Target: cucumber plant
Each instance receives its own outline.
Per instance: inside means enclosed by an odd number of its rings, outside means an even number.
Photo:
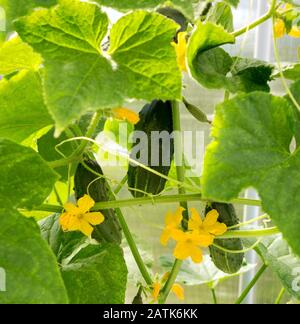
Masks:
[[[263,264],[250,284],[235,302],[241,303],[268,266],[274,272],[283,288],[294,300],[300,300],[297,273],[300,263],[300,199],[298,194],[300,187],[299,127],[300,123],[300,79],[299,58],[287,65],[281,62],[278,43],[289,37],[295,45],[300,35],[299,21],[300,11],[298,1],[284,0],[265,0],[269,8],[264,15],[239,29],[235,28],[233,9],[239,9],[240,1],[161,0],[54,0],[42,1],[0,0],[0,174],[0,288],[0,303],[99,303],[152,302],[165,303],[171,291],[181,300],[185,297],[182,284],[207,284],[213,293],[213,301],[217,302],[216,285],[224,279],[244,273],[255,266],[247,264],[246,251],[253,250],[260,256]],[[167,273],[147,262],[147,253],[142,251],[138,238],[140,233],[128,224],[127,213],[143,215],[142,225],[146,226],[154,220],[145,206],[168,204],[169,208],[160,241],[165,246],[171,240],[175,241],[172,265]],[[189,177],[183,150],[181,112],[190,113],[188,118],[211,129],[211,138],[205,152],[203,170],[196,182]],[[237,40],[267,21],[273,26],[272,36],[275,62],[266,62],[241,55]],[[224,100],[217,104],[212,120],[182,92],[190,89],[191,81],[209,94],[211,89],[224,93]],[[140,144],[140,151],[133,145],[131,137],[115,131],[124,145],[117,145],[112,141],[99,141],[98,134],[112,121],[134,124],[135,134],[142,133],[147,142]],[[120,166],[107,167],[96,152],[112,152],[127,161],[124,178],[117,180],[110,174],[125,171]],[[237,205],[259,206],[264,215],[243,222]],[[257,200],[242,198],[242,190],[254,187],[260,196]],[[169,145],[153,139],[153,133],[169,134]],[[282,95],[275,95],[272,87],[274,80],[282,85]],[[189,208],[192,201],[207,206],[202,217],[199,208]],[[126,287],[137,285],[135,295],[126,297]],[[163,227],[163,216],[158,208],[151,209],[160,216],[157,227]],[[120,18],[116,21],[107,7],[117,10]],[[209,278],[203,273],[204,267],[214,274]],[[138,160],[145,148],[147,161]],[[169,156],[167,165],[163,160],[164,153]],[[137,110],[133,111],[128,108],[133,102]],[[275,302],[281,301],[283,289]],[[177,172],[170,172],[171,164]]]

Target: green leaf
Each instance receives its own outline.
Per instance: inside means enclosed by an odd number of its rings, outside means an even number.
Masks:
[[[46,241],[57,258],[58,262],[61,262],[72,254],[75,250],[77,248],[81,245],[86,241],[86,237],[80,232],[63,232],[61,227],[59,223],[60,214],[53,214],[39,221],[40,228],[42,237]]]
[[[295,81],[300,79],[300,63],[296,63],[296,64],[289,65],[283,68],[283,71],[282,71],[285,78]],[[280,71],[276,71],[276,72],[274,75],[275,78],[280,78],[281,76],[282,75],[278,72]]]
[[[227,2],[231,5],[235,7],[237,7],[239,5],[240,1],[241,0],[224,0]]]
[[[285,240],[282,239],[281,235],[277,236],[264,239],[256,248],[258,252],[276,275],[277,275],[280,280],[282,284],[286,289],[289,294],[294,297],[298,300],[300,300],[299,280],[300,268],[300,259],[294,255]]]
[[[157,7],[163,5],[167,2],[168,5],[173,6],[180,11],[190,19],[194,19],[194,7],[200,0],[173,0],[169,1],[161,0],[96,0],[96,2],[105,6],[117,9],[123,11],[128,11],[134,9],[149,9]]]
[[[292,101],[289,95],[286,95],[286,97],[290,102],[294,108],[295,114],[295,138],[297,146],[298,148],[300,145],[300,111]],[[300,78],[299,80],[293,83],[290,88],[291,93],[299,105],[300,105]]]
[[[209,146],[206,153],[204,163],[204,170],[202,180],[203,196],[212,200],[227,202],[238,196],[239,192],[248,187],[253,187],[257,189],[261,198],[264,211],[269,214],[295,252],[300,256],[300,220],[299,216],[300,200],[298,193],[300,189],[300,158],[299,149],[291,154],[289,146],[294,135],[295,126],[293,109],[286,99],[259,92],[255,92],[247,95],[240,95],[219,105],[216,110],[212,133],[214,140]]]
[[[123,255],[122,249],[118,245],[112,244],[106,244],[102,245],[90,245],[80,251],[69,264],[62,266],[62,274],[68,293],[70,302],[74,304],[120,304],[125,302],[125,294],[127,279],[127,270]]]
[[[224,27],[225,30],[229,32],[233,32],[234,29],[233,24],[233,15],[231,9],[231,8],[227,3],[223,2],[217,2],[213,7],[209,12],[209,13],[206,20],[216,24],[216,25],[220,25]]]
[[[44,135],[37,140],[38,151],[44,160],[49,161],[53,161],[61,159],[62,155],[57,152],[56,147],[65,157],[69,156],[73,153],[74,149],[71,142],[67,142],[59,146],[63,141],[69,139],[64,132],[58,138],[54,137],[54,128],[52,128]],[[56,172],[60,174],[63,181],[68,180],[68,166],[63,166],[56,169]],[[76,142],[72,143],[76,145]]]
[[[201,264],[196,264],[189,260],[184,260],[179,273],[177,277],[176,282],[189,286],[200,285],[206,284],[211,288],[215,288],[219,283],[231,278],[238,276],[249,271],[254,268],[255,268],[255,264],[244,264],[242,268],[236,273],[232,274],[228,274],[223,272],[216,267],[209,256],[210,255],[205,255],[203,260]],[[161,256],[159,260],[164,271],[170,271],[173,265],[174,259],[172,256],[164,255],[166,256]]]
[[[110,53],[115,63],[104,57],[100,47],[101,43],[107,32],[108,22],[106,14],[102,13],[97,5],[84,2],[69,0],[60,0],[59,5],[49,10],[45,9],[36,11],[30,16],[22,18],[16,22],[17,30],[23,40],[29,43],[37,51],[42,54],[45,61],[44,82],[45,97],[46,103],[56,123],[56,136],[70,124],[76,122],[85,112],[117,107],[121,105],[126,97],[150,100],[155,98],[168,99],[180,98],[181,92],[181,76],[177,66],[175,52],[170,43],[176,32],[178,25],[172,21],[158,14],[138,11],[121,18],[112,29]]]
[[[112,27],[110,38],[111,44],[108,52],[119,66],[119,77],[128,87],[124,90],[127,97],[151,101],[158,98],[162,100],[177,99],[181,99],[181,74],[177,64],[175,51],[172,47],[171,42],[178,28],[177,24],[161,15],[154,13],[150,14],[144,11],[138,11],[123,17]]]
[[[0,172],[1,176],[0,189],[0,197],[7,197],[13,207],[24,207],[31,210],[34,206],[40,206],[52,190],[54,184],[57,179],[57,175],[53,172],[36,152],[30,148],[25,147],[6,139],[0,139]]]
[[[226,52],[218,47],[225,44],[235,42],[234,36],[229,33],[221,26],[208,22],[204,24],[200,22],[197,26],[190,39],[188,44],[187,55],[188,63],[192,76],[201,84],[209,88],[214,87],[214,79],[217,73],[218,78],[217,83],[220,88],[225,80],[225,75],[229,72],[232,64],[232,59]],[[212,60],[214,64],[209,63]],[[208,51],[213,49],[213,51]]]
[[[6,22],[7,31],[10,32],[13,30],[13,20],[21,16],[23,16],[27,14],[35,8],[40,7],[49,7],[55,4],[56,4],[57,0],[25,0],[27,1],[21,0],[0,0],[0,7],[4,8],[5,12],[6,12],[6,16],[7,24]]]
[[[63,304],[68,302],[67,294],[55,259],[47,245],[41,237],[38,227],[32,219],[25,218],[16,211],[3,207],[6,203],[1,200],[0,219],[0,266],[6,271],[6,292],[0,292],[0,304]]]
[[[273,70],[273,66],[269,63],[253,59],[241,58],[232,58],[226,51],[219,47],[224,43],[228,43],[233,36],[225,31],[222,26],[216,26],[210,22],[205,24],[200,23],[196,30],[192,36],[188,46],[188,60],[192,76],[203,86],[210,89],[218,89],[223,88],[233,93],[239,92],[266,91],[270,90],[268,83],[270,81]]]
[[[271,76],[273,72],[274,66],[266,62],[258,60],[253,59],[233,57],[234,61],[231,70],[232,76],[229,80],[228,89],[232,92],[236,92],[240,91],[244,92],[259,91],[264,91],[269,92],[270,90],[268,83],[272,79]]]
[[[27,71],[22,71],[8,80],[4,79],[0,82],[0,137],[8,138],[15,141],[20,142],[39,130],[49,125],[54,124],[43,102],[42,87],[38,73]]]
[[[37,71],[41,64],[42,60],[39,54],[35,53],[31,47],[27,44],[22,41],[19,37],[15,37],[10,40],[4,43],[0,48],[0,74],[4,75],[8,74],[25,69],[30,70]]]

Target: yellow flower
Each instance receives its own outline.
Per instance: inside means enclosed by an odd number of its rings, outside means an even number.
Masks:
[[[288,35],[292,37],[299,38],[300,36],[300,28],[297,26],[293,26],[291,30]]]
[[[65,212],[61,215],[60,220],[60,224],[64,231],[80,231],[87,236],[90,236],[94,228],[90,225],[96,225],[100,224],[104,221],[104,217],[102,213],[98,212],[88,212],[93,207],[95,203],[93,199],[89,195],[85,195],[78,200],[77,206],[69,202],[64,205]]]
[[[153,302],[157,302],[161,289],[163,281],[163,279],[160,281],[155,281],[152,286],[152,291],[151,295],[152,299]],[[175,294],[176,297],[180,300],[184,300],[184,290],[182,286],[177,283],[176,283],[172,285],[171,292]]]
[[[219,215],[217,211],[217,210],[214,209],[208,212],[204,220],[203,221],[198,213],[195,208],[191,208],[190,211],[191,211],[191,215],[188,226],[190,231],[197,231],[200,233],[198,234],[207,235],[211,235],[213,239],[215,235],[223,235],[227,230],[227,226],[223,223],[218,222],[217,220]]]
[[[134,125],[138,123],[140,119],[139,115],[133,111],[129,109],[121,107],[120,107],[112,110],[114,117],[121,120],[125,120]]]
[[[165,220],[165,228],[161,236],[160,240],[161,244],[165,246],[168,242],[170,238],[171,238],[174,231],[174,230],[178,230],[180,227],[182,219],[182,213],[184,210],[185,209],[181,207],[179,208],[178,208],[174,214],[170,212],[167,213]]]
[[[179,300],[184,300],[184,290],[182,286],[177,283],[176,283],[174,284],[173,285],[171,291],[174,293]]]
[[[201,249],[198,247],[207,247],[213,243],[213,236],[208,234],[201,234],[197,231],[189,232],[185,232],[178,230],[172,234],[173,239],[177,241],[173,254],[176,259],[183,260],[191,256],[193,262],[197,263],[201,262],[203,258]]]
[[[172,43],[176,51],[177,59],[178,66],[180,67],[181,71],[187,72],[186,57],[187,46],[186,37],[187,33],[185,32],[179,32],[178,35],[178,41],[177,43],[173,42]]]
[[[280,19],[276,19],[274,27],[274,31],[275,35],[276,38],[280,38],[284,36],[286,32],[284,21]]]

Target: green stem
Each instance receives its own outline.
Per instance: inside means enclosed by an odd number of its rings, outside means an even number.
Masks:
[[[212,294],[213,302],[214,304],[218,304],[218,302],[215,289],[214,288],[210,288]]]
[[[93,209],[95,210],[127,207],[136,206],[161,204],[174,203],[182,201],[192,201],[201,202],[199,201],[207,202],[208,200],[202,198],[202,194],[185,194],[183,195],[179,194],[175,194],[176,195],[155,196],[135,198],[119,200],[113,201],[115,200],[100,202],[96,203]],[[260,206],[261,204],[259,200],[255,200],[240,198],[238,198],[231,201],[231,203],[236,204],[248,205],[253,206]],[[41,211],[60,212],[60,209],[55,205],[44,204],[35,209]]]
[[[279,229],[276,227],[269,227],[271,228],[252,230],[238,230],[240,231],[235,230],[231,231],[228,231],[222,235],[218,236],[218,240],[220,238],[224,239],[237,238],[244,238],[259,237],[275,235],[280,233]]]
[[[115,196],[116,195],[120,192],[122,188],[125,184],[128,178],[127,174],[125,177],[124,175],[124,177],[115,189],[114,192]]]
[[[121,226],[125,237],[132,254],[139,269],[147,285],[151,286],[153,282],[152,281],[151,277],[148,272],[143,260],[140,254],[136,244],[133,238],[129,228],[123,215],[120,209],[118,208],[116,209],[115,210],[117,215]]]
[[[54,191],[56,198],[56,199],[59,204],[59,205],[63,206],[63,203],[58,191],[56,187],[56,185],[54,185]]]
[[[175,161],[177,177],[178,181],[183,183],[185,179],[185,170],[183,160],[184,156],[183,153],[183,149],[181,133],[181,126],[179,104],[177,101],[172,101],[172,107],[173,127],[175,134],[174,139],[175,157]],[[170,292],[180,270],[182,264],[182,260],[175,259],[172,269],[168,278],[161,292],[159,300],[159,304],[164,304],[169,295]],[[188,207],[187,201],[182,198],[186,193],[185,188],[179,185],[178,190],[180,198],[181,197],[180,203],[179,201],[180,206],[184,208],[182,226],[184,230],[187,230],[187,226],[189,218]]]
[[[282,287],[274,303],[275,304],[279,304],[281,301],[284,294],[286,290],[285,287]]]
[[[182,265],[183,261],[181,260],[176,259],[174,262],[174,263],[167,281],[161,291],[159,299],[159,304],[164,304],[169,294],[176,279]]]
[[[268,266],[265,264],[263,264],[254,277],[235,302],[235,304],[241,304],[246,297],[250,291],[255,285],[259,279],[265,271],[266,270]]]
[[[80,144],[72,154],[71,156],[65,159],[61,159],[59,160],[48,162],[48,165],[52,168],[57,168],[68,164],[81,159],[81,157],[89,143],[87,140],[83,140]],[[93,117],[85,135],[86,138],[91,138],[93,135],[96,129],[100,119],[102,115],[98,112],[96,112]]]
[[[276,0],[272,0],[272,4],[271,4],[270,8],[266,14],[259,18],[255,21],[248,25],[232,33],[233,37],[237,37],[243,34],[248,31],[253,29],[259,25],[266,21],[272,17],[275,11],[276,7]]]

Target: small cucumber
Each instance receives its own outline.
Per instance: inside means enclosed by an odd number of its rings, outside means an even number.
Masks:
[[[164,175],[168,175],[170,170],[171,163],[174,155],[174,141],[171,137],[167,144],[165,141],[159,141],[158,143],[152,142],[152,134],[157,133],[165,132],[165,134],[172,134],[173,130],[172,106],[170,101],[163,102],[163,101],[154,100],[152,103],[144,106],[140,113],[140,121],[135,126],[135,131],[142,131],[147,135],[148,143],[148,162],[147,166]],[[166,179],[152,173],[139,166],[130,163],[128,170],[128,186],[134,189],[130,191],[134,197],[142,197],[146,195],[145,193],[156,195],[160,193],[165,188]],[[163,156],[167,156],[168,160],[167,163],[162,163]],[[134,159],[136,158],[131,151],[131,158]],[[158,163],[151,163],[157,159]],[[158,153],[158,157],[153,155]]]
[[[240,270],[242,266],[244,257],[244,253],[231,253],[223,251],[218,248],[214,246],[209,246],[210,254],[212,260],[216,266],[218,268],[224,272],[230,274],[235,273]],[[233,204],[219,203],[214,202],[207,204],[205,214],[207,214],[210,210],[215,209],[218,211],[219,215],[218,221],[226,224],[228,227],[239,224],[239,220],[237,216]],[[226,249],[231,250],[243,250],[242,240],[238,238],[233,238],[231,239],[215,239],[214,243]]]
[[[74,181],[75,187],[75,194],[77,200],[86,194],[89,194],[92,199],[96,202],[108,201],[110,196],[109,191],[108,185],[105,178],[99,178],[98,174],[103,175],[102,169],[99,164],[95,161],[87,158],[84,162],[94,173],[87,169],[84,165],[80,163],[77,168],[75,175]],[[104,242],[115,243],[120,244],[122,239],[121,227],[118,220],[114,210],[112,209],[107,209],[105,210],[98,210],[105,216],[105,220],[102,224],[95,226],[92,236],[95,239],[100,242]]]

